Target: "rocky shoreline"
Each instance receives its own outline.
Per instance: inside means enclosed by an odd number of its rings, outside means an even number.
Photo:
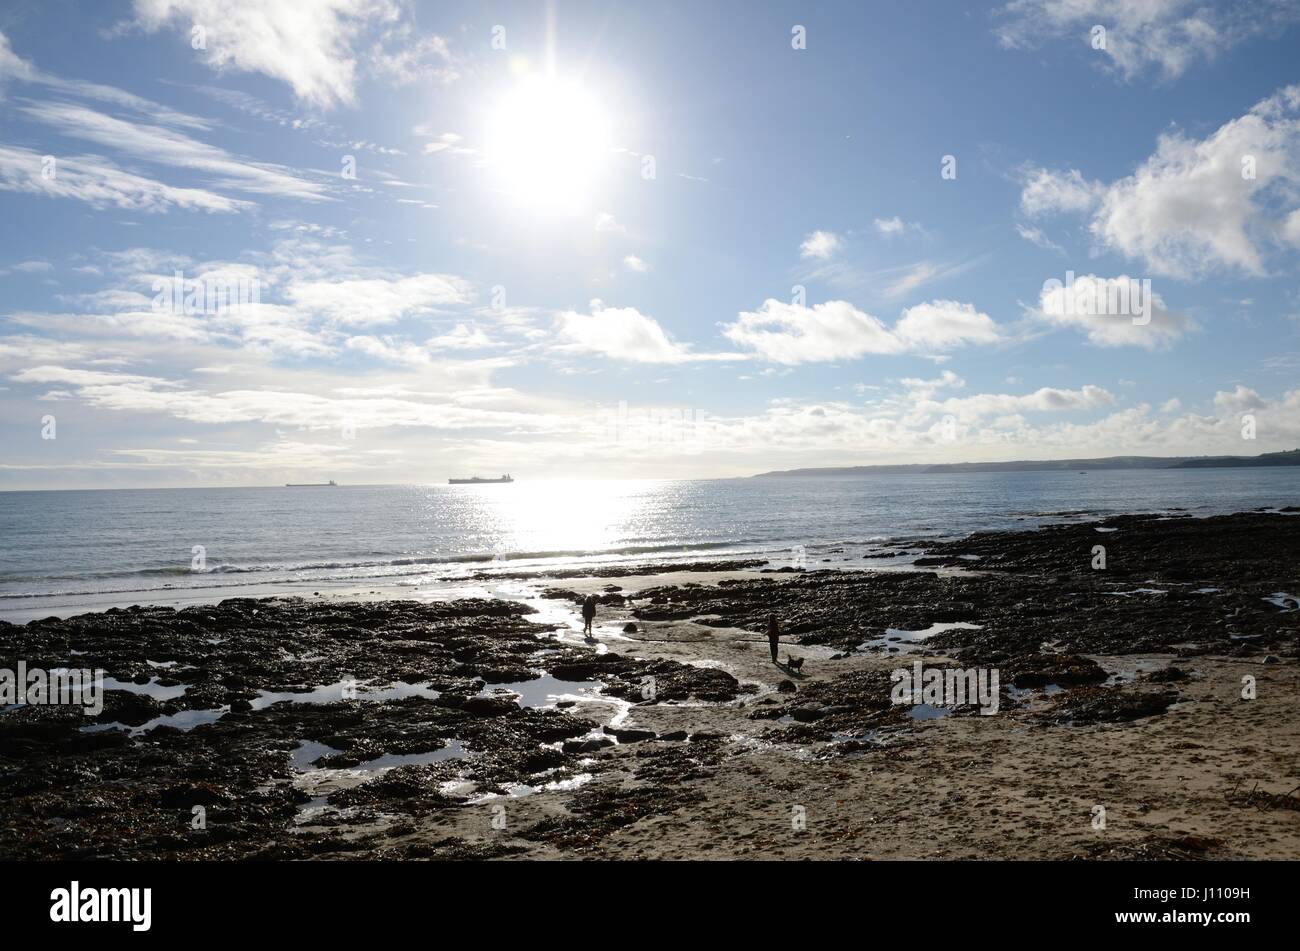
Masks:
[[[0,668],[101,668],[111,677],[97,717],[71,705],[23,705],[0,711],[0,857],[27,859],[894,857],[1300,857],[1300,731],[1295,714],[1300,684],[1300,522],[1278,511],[1200,519],[1133,516],[927,545],[918,571],[800,570],[763,574],[749,561],[522,577],[559,615],[513,600],[478,598],[446,602],[231,599],[209,607],[125,609],[0,627]],[[918,661],[937,668],[995,668],[1000,675],[998,714],[984,717],[973,704],[929,710],[891,702],[891,670]],[[770,664],[763,634],[770,611],[783,618],[783,653],[804,659],[802,671]],[[579,635],[573,603],[594,592],[603,603],[596,638]]]

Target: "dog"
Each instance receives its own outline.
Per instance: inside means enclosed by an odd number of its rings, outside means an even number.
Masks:
[[[798,672],[801,670],[806,658],[795,658],[790,655],[787,655],[786,666],[793,671]]]

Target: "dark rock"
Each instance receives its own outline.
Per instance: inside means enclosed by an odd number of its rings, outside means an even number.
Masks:
[[[809,722],[822,719],[826,715],[826,711],[820,706],[802,706],[793,708],[789,711],[789,715],[795,720],[799,722]]]
[[[583,754],[595,752],[614,745],[614,740],[606,737],[565,741],[562,745],[563,752],[570,754]]]
[[[205,784],[196,784],[192,785],[176,785],[168,787],[161,791],[159,801],[163,808],[180,808],[189,809],[197,805],[207,806],[227,801],[230,798],[215,787]]]
[[[1167,689],[1159,692],[1139,691],[1116,687],[1083,687],[1062,695],[1052,716],[1059,722],[1068,723],[1078,726],[1107,722],[1123,722],[1163,714],[1178,698],[1177,689]]]
[[[1001,678],[1019,688],[1041,687],[1050,683],[1073,685],[1105,682],[1108,676],[1104,669],[1094,661],[1077,655],[1054,653],[1041,653],[1018,658],[1011,662],[1001,673]]]
[[[474,696],[466,699],[460,709],[478,716],[495,717],[507,715],[518,710],[519,706],[516,700],[508,696]]]
[[[1171,683],[1184,682],[1190,680],[1190,674],[1182,669],[1172,665],[1147,673],[1143,679],[1150,682],[1161,683]]]
[[[648,730],[628,729],[615,728],[607,725],[603,727],[605,733],[616,738],[621,743],[634,743],[656,739],[656,732]]]

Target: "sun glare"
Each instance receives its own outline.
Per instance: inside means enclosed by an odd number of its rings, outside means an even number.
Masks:
[[[594,96],[579,84],[558,79],[534,77],[520,82],[505,93],[489,117],[487,157],[499,189],[514,203],[548,213],[581,213],[589,211],[610,155],[608,119]]]

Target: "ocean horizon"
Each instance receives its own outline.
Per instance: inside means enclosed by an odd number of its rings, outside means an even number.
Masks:
[[[663,480],[554,480],[483,486],[413,485],[68,490],[0,493],[0,618],[13,621],[138,604],[177,605],[216,601],[228,597],[318,593],[441,599],[484,593],[484,580],[496,575],[643,564],[682,564],[707,560],[758,559],[767,565],[905,570],[920,553],[918,546],[982,531],[1014,530],[1129,513],[1163,513],[1202,516],[1292,505],[1300,498],[1300,469],[1250,469],[952,473],[777,479]]]

